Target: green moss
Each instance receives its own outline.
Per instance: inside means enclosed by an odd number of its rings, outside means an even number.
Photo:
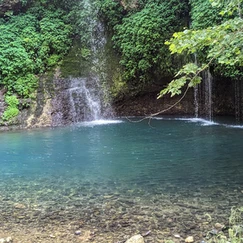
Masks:
[[[81,77],[87,75],[88,75],[89,70],[90,66],[90,62],[89,58],[91,53],[89,49],[85,48],[82,47],[80,42],[78,41],[74,41],[73,45],[69,52],[64,58],[60,67],[60,70],[63,78],[71,76],[74,77]]]
[[[112,81],[112,85],[110,91],[112,99],[113,98],[119,98],[119,97],[124,95],[128,90],[128,88],[127,83],[123,80],[122,79],[121,71],[120,73],[118,69],[116,73],[115,71],[113,74]]]

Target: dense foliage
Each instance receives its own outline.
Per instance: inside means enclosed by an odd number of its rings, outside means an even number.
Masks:
[[[190,0],[190,4],[191,8],[190,7],[191,24],[190,28],[195,29],[202,29],[206,28],[210,26],[219,24],[222,22],[223,16],[221,15],[219,15],[219,8],[213,7],[209,0]]]
[[[148,83],[156,79],[160,76],[169,76],[174,72],[173,61],[164,43],[166,39],[170,37],[173,32],[180,29],[182,16],[185,10],[185,5],[179,1],[174,0],[172,1],[149,1],[142,10],[124,18],[121,24],[115,26],[115,34],[113,38],[115,44],[121,52],[121,63],[125,69],[124,74],[125,80],[136,82],[140,85]]]
[[[171,76],[174,71],[175,66],[167,48],[164,44],[165,40],[170,37],[172,33],[181,29],[186,23],[187,4],[186,1],[170,0],[172,1],[162,1],[158,0],[154,1],[137,1],[135,6],[134,1],[130,1],[130,6],[127,2],[127,8],[122,10],[117,1],[107,0],[101,6],[102,13],[109,26],[113,26],[113,40],[115,47],[119,51],[121,58],[120,64],[123,66],[123,79],[129,84],[139,90],[139,87],[147,85],[153,81],[161,79],[161,77]]]
[[[121,23],[123,17],[126,13],[126,12],[122,6],[119,1],[109,0],[101,0],[97,3],[99,3],[99,14],[101,19],[105,22],[108,27],[112,29],[116,25]]]
[[[30,8],[25,14],[13,15],[7,18],[3,19],[0,25],[0,30],[1,34],[0,39],[0,85],[6,89],[8,97],[14,94],[22,98],[28,98],[33,96],[38,84],[38,74],[45,72],[45,71],[58,63],[68,50],[71,44],[71,38],[72,28],[70,23],[66,20],[64,11],[60,10],[53,11],[50,9],[46,9],[40,5]],[[11,109],[6,110],[2,119],[7,120],[16,114],[17,105],[11,106],[6,102]],[[11,110],[11,116],[9,114]]]

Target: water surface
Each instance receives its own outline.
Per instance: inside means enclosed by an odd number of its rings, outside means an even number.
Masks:
[[[243,130],[241,125],[235,126],[216,123],[209,123],[199,119],[156,119],[149,122],[145,121],[135,123],[123,120],[100,121],[79,123],[73,126],[61,128],[9,132],[0,134],[0,162],[1,208],[4,213],[1,216],[1,226],[7,228],[16,227],[16,223],[34,227],[45,226],[61,220],[64,225],[67,221],[76,223],[82,219],[86,228],[92,227],[98,230],[104,229],[108,232],[113,232],[113,237],[103,242],[115,242],[117,235],[121,235],[124,230],[129,234],[133,232],[134,228],[138,231],[152,230],[159,232],[147,239],[157,243],[160,237],[171,236],[174,232],[186,235],[191,233],[192,228],[179,228],[180,223],[193,215],[192,224],[197,224],[197,232],[212,227],[203,225],[207,212],[214,216],[216,221],[220,220],[226,222],[231,207],[242,205],[243,194],[243,147],[242,142]],[[22,211],[16,210],[15,204],[22,204]],[[122,229],[124,219],[128,225]],[[139,219],[140,224],[134,223]]]

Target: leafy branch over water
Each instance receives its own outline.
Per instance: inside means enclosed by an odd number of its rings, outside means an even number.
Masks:
[[[181,89],[186,85],[194,88],[201,80],[199,74],[212,64],[217,64],[225,66],[243,67],[243,54],[242,50],[243,38],[243,20],[241,16],[242,0],[237,1],[233,0],[229,1],[223,1],[211,0],[213,6],[221,7],[220,15],[228,15],[228,19],[221,23],[212,27],[197,30],[191,29],[187,29],[182,32],[176,32],[170,40],[165,42],[169,47],[171,54],[183,54],[189,55],[197,53],[206,53],[205,62],[206,64],[199,65],[195,63],[186,64],[177,74],[174,80],[164,89],[160,93],[159,98],[169,93],[173,96],[182,92]]]

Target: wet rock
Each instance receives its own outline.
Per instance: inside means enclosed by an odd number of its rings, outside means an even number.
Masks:
[[[190,243],[194,242],[194,240],[193,236],[188,236],[185,240],[186,243]]]
[[[144,241],[144,237],[143,239],[142,235],[138,234],[139,235],[135,235],[126,241],[125,243],[146,243]]]
[[[207,242],[202,240],[202,241],[199,242],[201,243],[207,243]]]
[[[218,230],[216,229],[212,229],[209,233],[212,235],[217,235],[218,234]]]
[[[16,203],[15,205],[14,203],[14,208],[19,209],[24,209],[27,207],[25,205],[20,203]]]

